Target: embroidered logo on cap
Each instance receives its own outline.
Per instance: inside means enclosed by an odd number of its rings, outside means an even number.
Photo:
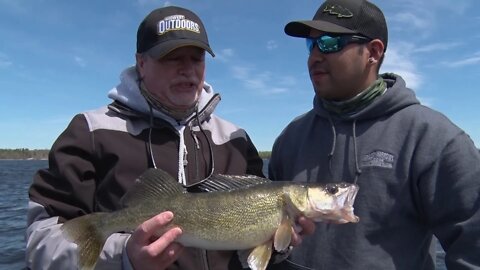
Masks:
[[[158,22],[157,27],[158,25],[158,35],[162,35],[171,31],[180,31],[178,30],[186,31],[184,30],[189,31],[197,33],[200,33],[200,28],[199,24],[191,20],[187,19],[186,19],[184,15],[171,15]]]
[[[323,11],[324,13],[328,12],[331,15],[335,15],[339,18],[349,18],[353,17],[353,13],[349,10],[339,5],[329,4],[327,4],[324,9]]]

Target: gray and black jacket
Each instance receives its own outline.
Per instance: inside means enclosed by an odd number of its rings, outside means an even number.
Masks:
[[[357,182],[360,188],[354,206],[355,212],[360,218],[359,223],[338,225],[319,223],[313,236],[305,238],[301,246],[294,248],[291,257],[283,263],[284,269],[359,269],[405,270],[418,269],[435,269],[435,258],[430,252],[432,237],[436,236],[446,253],[445,261],[448,269],[480,269],[480,154],[469,136],[443,115],[420,104],[412,90],[406,88],[403,78],[392,74],[381,75],[387,83],[387,91],[362,110],[349,116],[337,116],[325,110],[320,100],[316,96],[313,109],[292,121],[275,141],[269,166],[269,175],[272,179],[314,182]]]
[[[252,174],[262,176],[262,162],[255,147],[245,131],[212,113],[221,97],[214,93],[211,87],[206,83],[200,98],[198,110],[185,120],[181,122],[150,108],[138,89],[138,78],[134,67],[125,70],[121,76],[121,83],[109,92],[109,97],[115,101],[108,106],[76,115],[65,130],[54,143],[49,154],[49,167],[38,171],[29,190],[29,201],[26,257],[27,267],[34,269],[74,269],[77,264],[77,257],[74,245],[64,239],[59,228],[64,221],[86,214],[101,211],[113,211],[121,208],[120,199],[129,189],[137,178],[148,168],[157,167],[166,171],[185,185],[190,185],[203,179],[211,173],[232,174]],[[187,249],[171,269],[232,269],[237,267],[238,262],[232,252],[205,251],[196,249]],[[129,234],[116,233],[108,237],[96,269],[124,269],[130,267],[124,248]]]

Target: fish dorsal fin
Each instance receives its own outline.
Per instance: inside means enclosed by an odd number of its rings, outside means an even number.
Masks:
[[[271,182],[271,180],[257,176],[253,175],[233,175],[215,174],[197,184],[191,187],[206,192],[224,191],[228,191],[247,187]]]
[[[126,193],[122,199],[122,204],[125,206],[131,206],[143,203],[147,200],[161,198],[178,194],[185,192],[185,190],[181,184],[176,181],[173,177],[166,172],[160,169],[148,169],[140,176],[136,180],[134,184],[130,190]]]

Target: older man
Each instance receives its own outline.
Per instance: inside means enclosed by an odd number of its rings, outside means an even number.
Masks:
[[[206,51],[213,56],[203,24],[198,16],[189,10],[171,6],[152,11],[139,26],[137,36],[136,66],[125,69],[120,76],[121,83],[108,93],[113,103],[101,108],[76,115],[63,133],[58,137],[51,150],[49,158],[49,168],[38,171],[29,192],[30,199],[28,217],[26,261],[30,269],[76,269],[78,257],[76,246],[65,239],[60,228],[63,222],[85,214],[121,209],[120,198],[131,188],[136,178],[149,168],[160,168],[172,175],[185,186],[193,185],[213,173],[232,174],[252,174],[262,176],[262,161],[246,132],[233,124],[216,116],[213,112],[221,97],[205,81],[205,57]],[[161,237],[154,237],[154,233],[163,229],[175,213],[165,212],[145,221],[132,233],[115,233],[108,238],[96,266],[101,269],[211,269],[237,269],[241,267],[234,251],[208,251],[183,247],[173,241],[182,233],[179,228],[168,229]]]

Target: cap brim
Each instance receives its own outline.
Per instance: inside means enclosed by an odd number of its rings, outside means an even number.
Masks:
[[[329,22],[316,20],[310,21],[294,21],[289,23],[285,26],[284,30],[286,34],[295,37],[309,37],[311,29],[315,29],[320,31],[329,33],[348,34],[353,34],[357,32],[344,27],[342,27],[337,25]]]
[[[177,40],[172,40],[164,42],[153,47],[147,51],[147,54],[151,56],[151,57],[155,59],[159,59],[176,49],[181,47],[190,46],[194,46],[199,47],[205,50],[214,57],[215,57],[215,55],[210,47],[206,44],[202,42],[197,40],[187,39],[175,39]]]

